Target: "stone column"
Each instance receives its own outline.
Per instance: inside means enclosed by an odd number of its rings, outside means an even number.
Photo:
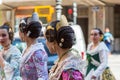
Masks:
[[[88,17],[89,21],[88,34],[89,35],[92,28],[96,28],[97,27],[101,29],[102,30],[104,30],[105,26],[105,7],[103,6],[97,6],[93,7],[89,7],[89,10],[88,15],[89,13]]]
[[[109,27],[112,33],[113,33],[114,29],[114,12],[113,7],[99,6],[97,7],[99,8],[89,7],[89,31],[92,27],[93,28],[97,27],[103,30],[104,32],[105,27]]]
[[[11,24],[11,25],[14,31],[15,23],[15,9],[12,9],[11,12],[11,22],[10,20]]]
[[[77,24],[77,3],[74,2],[73,5],[73,23],[76,24]]]
[[[2,16],[1,17],[2,21],[1,19],[1,24],[2,24],[7,21],[7,14],[6,16],[7,11],[5,10],[0,12],[2,13]]]
[[[105,27],[109,27],[112,34],[114,34],[114,7],[112,6],[106,6],[105,9]]]
[[[11,25],[14,30],[14,28],[15,24],[14,26],[15,18],[15,10],[13,9],[11,10],[3,10],[2,13],[2,17],[1,24],[4,24],[6,22],[10,22]]]
[[[62,3],[62,0],[56,0],[56,16],[57,20],[60,20],[62,12],[62,5],[61,7]]]

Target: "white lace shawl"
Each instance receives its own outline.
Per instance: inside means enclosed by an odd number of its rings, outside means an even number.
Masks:
[[[83,70],[84,72],[84,65],[85,65],[83,60],[82,60],[80,56],[78,57],[79,54],[75,56],[74,57],[74,53],[72,52],[67,53],[69,54],[64,61],[58,62],[58,59],[55,63],[55,64],[51,69],[49,75],[49,80],[59,80],[60,77],[63,70],[66,70],[72,68],[76,70],[78,70],[83,74],[84,74]]]
[[[93,62],[92,63],[97,66],[99,67],[95,70],[93,74],[90,74],[95,76],[98,77],[99,77],[108,65],[107,66],[108,62],[108,56],[109,50],[105,44],[104,42],[100,42],[97,47],[91,50],[92,49],[90,49],[93,44],[94,43],[91,43],[89,44],[87,49],[87,53],[91,55],[99,54],[100,62],[100,63],[95,60],[92,59]]]

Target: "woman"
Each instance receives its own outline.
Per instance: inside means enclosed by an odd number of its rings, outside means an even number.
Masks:
[[[20,78],[19,64],[20,62],[21,54],[19,50],[20,49],[18,49],[14,46],[11,44],[13,39],[13,35],[12,28],[9,26],[5,24],[1,26],[0,27],[0,43],[2,47],[2,50],[0,52],[0,80],[19,80]]]
[[[32,17],[30,22],[28,22],[28,19],[30,18],[26,18],[22,20],[19,26],[20,31],[19,33],[22,40],[26,42],[27,46],[25,50],[23,51],[21,61],[20,69],[22,80],[48,80],[48,76],[47,63],[47,55],[44,49],[44,45],[43,47],[42,43],[38,43],[37,38],[39,37],[41,30],[42,26],[40,22],[36,20],[35,22],[33,19],[33,17]]]
[[[56,62],[54,66],[50,69],[49,78],[49,80],[83,80],[83,71],[82,73],[83,68],[82,61],[80,55],[75,49],[72,49],[73,44],[74,46],[75,40],[75,35],[73,30],[70,26],[69,27],[66,19],[63,15],[62,18],[60,21],[54,21],[49,25],[47,26],[45,34],[47,40],[46,41],[47,47],[48,45],[49,50],[51,53],[55,53],[56,52],[59,58]]]
[[[99,28],[95,28],[91,30],[90,39],[91,37],[91,42],[88,46],[87,51],[87,60],[88,62],[86,74],[86,80],[93,80],[91,79],[96,80],[101,80],[101,76],[104,70],[106,69],[108,60],[108,55],[109,51],[104,42],[101,41],[101,38],[103,34],[101,30]]]

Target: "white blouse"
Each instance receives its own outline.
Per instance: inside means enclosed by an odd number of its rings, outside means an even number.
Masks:
[[[92,73],[94,74],[90,74],[95,76],[98,77],[103,73],[103,72],[107,66],[108,62],[108,55],[109,51],[107,47],[104,42],[100,42],[97,47],[91,50],[91,48],[93,45],[93,43],[91,43],[89,44],[87,49],[87,53],[91,55],[94,55],[99,53],[100,63],[96,61],[92,58],[92,64],[96,65],[97,67],[98,65],[97,69]]]
[[[4,57],[3,57],[5,61],[4,63],[5,63],[4,69],[0,68],[0,80],[4,79],[2,80],[6,79],[4,80],[17,80],[15,79],[20,80],[20,74],[19,67],[21,55],[21,53],[16,47],[11,45],[9,49],[6,51],[5,52],[2,48],[2,52],[4,52]]]

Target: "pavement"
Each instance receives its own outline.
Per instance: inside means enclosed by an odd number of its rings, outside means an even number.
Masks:
[[[116,79],[116,80],[120,80],[120,53],[115,54],[114,52],[114,54],[110,54],[108,57],[108,64]]]

